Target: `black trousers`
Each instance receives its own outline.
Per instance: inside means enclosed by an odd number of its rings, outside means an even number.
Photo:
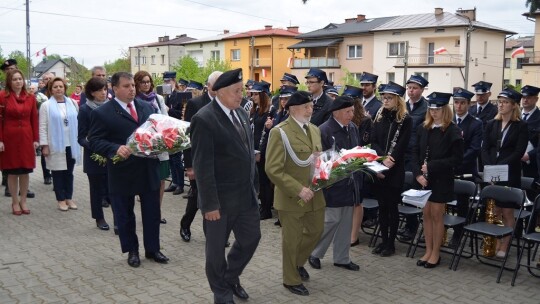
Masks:
[[[65,154],[67,166],[67,170],[58,170],[52,171],[53,187],[57,201],[71,200],[73,195],[74,179],[73,171],[76,161],[72,157],[71,148],[66,146],[66,152]]]
[[[104,219],[102,203],[104,199],[108,199],[108,187],[107,174],[87,174],[89,182],[90,198],[91,208],[91,212],[92,218],[97,220]]]
[[[185,208],[185,213],[182,218],[180,223],[180,227],[185,229],[189,229],[195,217],[198,210],[197,201],[197,197],[198,193],[197,189],[197,185],[195,180],[190,180],[190,192],[187,199],[186,210]]]
[[[260,210],[261,216],[272,216],[271,209],[273,204],[274,196],[274,192],[271,181],[269,179],[265,171],[265,164],[262,160],[257,163],[259,178],[259,198],[261,203]]]
[[[230,301],[234,298],[230,285],[239,283],[239,277],[251,259],[257,247],[261,236],[260,227],[259,210],[255,205],[254,207],[238,214],[221,214],[221,219],[214,221],[203,220],[203,227],[206,238],[206,274],[211,289],[214,294],[214,302],[219,303]],[[235,236],[235,241],[225,259],[225,245],[232,230]]]
[[[48,178],[52,178],[51,171],[46,168],[46,166],[45,155],[44,157],[42,153],[41,156],[41,164],[42,168],[43,176],[44,179]]]
[[[399,219],[398,205],[401,200],[401,187],[393,187],[386,184],[378,183],[374,183],[373,189],[379,205],[379,224],[383,245],[387,248],[395,248],[394,244],[398,229]]]
[[[118,227],[120,243],[122,252],[135,251],[139,249],[139,244],[136,232],[136,220],[134,211],[135,199],[134,195],[129,196],[117,195],[110,195],[110,197],[115,215],[115,219]],[[160,232],[160,220],[159,189],[155,189],[157,190],[139,194],[141,207],[141,212],[143,228],[143,239],[146,252],[153,253],[160,250],[160,242],[159,238]]]

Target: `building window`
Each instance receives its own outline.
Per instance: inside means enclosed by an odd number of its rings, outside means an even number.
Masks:
[[[395,72],[388,72],[387,75],[387,82],[391,82],[389,81],[395,82]]]
[[[405,54],[405,42],[396,42],[392,43],[388,43],[388,57],[403,57]]]
[[[459,47],[460,45],[460,39],[456,39],[455,42],[455,47]]]
[[[510,84],[510,80],[508,79],[504,79],[504,85],[506,85]]]
[[[220,60],[220,52],[219,50],[217,51],[211,51],[211,58],[214,60]]]
[[[515,82],[515,86],[517,87],[522,85],[522,80],[520,79],[516,79]]]
[[[355,79],[359,81],[360,81],[362,73],[351,73],[351,76]]]
[[[525,58],[517,58],[517,67],[515,68],[519,69],[522,69],[522,65],[529,62],[529,58],[523,57]]]
[[[155,55],[152,55],[151,58],[151,64],[153,65],[157,64],[155,62]]]
[[[415,72],[414,75],[420,76],[424,78],[429,81],[429,73],[427,72]]]
[[[327,75],[329,76],[328,79],[329,81],[333,82],[334,80],[335,73],[333,72],[331,72]]]
[[[239,61],[240,59],[240,50],[238,49],[233,49],[235,50],[231,50],[231,60],[234,61]]]
[[[161,55],[161,64],[164,65],[165,63],[165,55]]]
[[[504,61],[504,68],[510,68],[510,63],[511,61],[510,60],[512,59],[508,58],[505,58]]]
[[[349,45],[348,48],[348,59],[361,58],[362,58],[362,45]]]
[[[142,62],[141,64],[144,65],[146,65],[146,56],[143,56],[142,58],[141,56]]]

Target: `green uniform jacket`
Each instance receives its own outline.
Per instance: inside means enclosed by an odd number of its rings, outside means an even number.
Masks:
[[[298,195],[303,187],[309,187],[311,180],[311,166],[303,167],[296,165],[287,153],[282,140],[279,128],[284,130],[288,138],[292,148],[300,160],[305,160],[314,152],[320,152],[322,148],[320,130],[315,126],[309,123],[309,130],[313,143],[310,140],[301,127],[290,116],[288,119],[279,124],[270,131],[269,140],[266,152],[266,157],[265,170],[269,178],[275,185],[274,207],[276,210],[287,211],[306,212],[320,209],[325,207],[325,201],[322,191],[315,192],[314,198],[302,207],[297,203],[300,199]]]

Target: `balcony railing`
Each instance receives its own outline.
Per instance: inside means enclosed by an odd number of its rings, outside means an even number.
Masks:
[[[338,67],[340,66],[338,57],[337,58],[315,57],[314,58],[304,59],[294,59],[294,68],[301,68],[322,67]]]
[[[421,54],[419,55],[409,55],[407,62],[408,66],[464,66],[465,64],[462,54],[443,54],[433,55]],[[396,66],[404,66],[405,59],[404,57],[396,58]]]

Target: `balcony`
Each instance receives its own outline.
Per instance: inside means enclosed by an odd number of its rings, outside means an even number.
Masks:
[[[272,62],[271,58],[253,58],[252,65],[252,67],[270,67],[272,66]]]
[[[293,68],[309,68],[313,67],[318,68],[328,68],[330,67],[335,68],[340,68],[339,59],[337,58],[315,57],[311,57],[313,58],[305,59],[294,59]]]
[[[421,54],[419,55],[409,55],[407,65],[410,67],[464,67],[465,63],[464,60],[464,56],[460,54],[441,54],[435,55]],[[396,59],[395,67],[404,67],[405,57],[400,57]]]

